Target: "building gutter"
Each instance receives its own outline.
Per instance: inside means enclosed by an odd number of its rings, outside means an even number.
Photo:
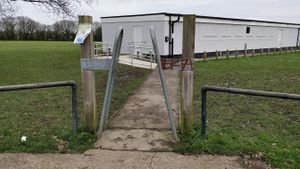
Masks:
[[[177,19],[174,21],[172,21],[172,15],[170,15],[169,18],[169,52],[168,57],[170,58],[174,56],[174,40],[172,36],[172,35],[174,32],[174,24],[180,21],[180,19],[181,15],[177,15]]]

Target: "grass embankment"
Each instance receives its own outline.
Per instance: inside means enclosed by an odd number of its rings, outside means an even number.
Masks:
[[[208,136],[208,140],[201,140],[199,131],[200,125],[200,118],[201,104],[200,87],[204,85],[210,85],[271,91],[300,94],[300,52],[296,53],[281,54],[266,56],[260,56],[234,59],[224,60],[215,60],[204,62],[197,62],[195,66],[195,82],[194,91],[195,101],[194,108],[197,116],[196,125],[197,130],[194,134],[184,138],[183,144],[178,149],[179,152],[220,154],[229,155],[249,154],[252,155],[262,155],[275,167],[294,169],[300,167],[300,105],[299,101],[284,100],[259,97],[253,97],[229,94],[214,93],[210,92],[208,96],[207,110],[208,114],[207,132]]]
[[[77,135],[73,135],[71,131],[71,92],[69,88],[62,88],[42,89],[26,91],[6,92],[0,93],[0,152],[80,152],[90,148],[96,139],[92,134],[85,132],[85,121],[82,112],[82,87],[80,65],[79,46],[69,42],[33,42],[11,41],[0,41],[0,85],[7,85],[44,82],[70,80],[74,80],[79,84],[78,93],[78,99],[80,118],[80,131]],[[143,81],[149,71],[120,65],[112,100],[112,107],[111,112],[116,111]],[[101,111],[107,78],[108,71],[98,71],[96,75],[97,99],[97,112]],[[27,137],[27,142],[22,144],[20,139],[23,135]]]

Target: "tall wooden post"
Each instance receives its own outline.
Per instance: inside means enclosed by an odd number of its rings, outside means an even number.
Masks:
[[[184,68],[186,69],[181,71],[180,80],[181,84],[180,85],[181,89],[180,94],[180,117],[179,122],[180,130],[183,135],[190,133],[193,129],[193,81],[194,77],[193,64],[189,67]],[[185,59],[191,59],[193,63],[194,57],[195,35],[195,19],[196,19],[195,15],[184,15],[183,18],[183,33],[182,58]]]
[[[97,124],[96,103],[96,99],[95,78],[95,73],[94,71],[82,70],[82,75],[83,95],[83,112],[85,116],[87,125],[90,132],[96,132]],[[94,58],[94,52],[93,29],[90,34],[80,46],[80,53],[81,58]],[[79,16],[79,24],[92,24],[92,17],[90,16]]]

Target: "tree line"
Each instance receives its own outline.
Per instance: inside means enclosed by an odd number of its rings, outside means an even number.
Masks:
[[[42,40],[51,41],[49,40],[58,41],[73,41],[75,37],[77,32],[78,22],[70,20],[62,20],[58,21],[51,25],[42,24],[24,16],[12,17],[2,17],[0,20],[0,40]],[[94,41],[102,41],[102,34],[101,23],[95,21],[93,25],[94,31]]]

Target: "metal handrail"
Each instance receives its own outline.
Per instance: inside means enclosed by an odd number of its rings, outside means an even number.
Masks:
[[[207,91],[218,92],[226,93],[239,94],[251,96],[258,96],[274,98],[286,99],[293,100],[300,100],[300,95],[296,94],[292,94],[275,92],[266,91],[256,90],[247,89],[231,88],[220,87],[212,86],[205,86],[201,88],[202,104],[201,120],[202,124],[201,131],[201,136],[204,138],[206,138],[206,121],[207,113],[206,109],[207,97]]]
[[[71,80],[72,81],[64,81],[54,82],[42,83],[28,84],[14,85],[4,86],[0,86],[0,92],[16,91],[23,90],[40,89],[45,88],[62,87],[66,86],[70,86],[72,90],[72,129],[73,133],[76,133],[78,129],[78,117],[77,98],[77,86],[76,82]]]

